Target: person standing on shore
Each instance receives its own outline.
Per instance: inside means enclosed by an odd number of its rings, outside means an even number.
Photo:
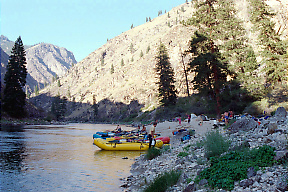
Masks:
[[[151,147],[152,141],[154,138],[155,133],[155,129],[157,125],[157,122],[154,122],[152,126],[150,128],[148,136],[149,142],[149,150]]]

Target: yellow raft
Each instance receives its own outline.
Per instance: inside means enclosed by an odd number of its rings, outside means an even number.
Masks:
[[[94,144],[100,148],[104,150],[106,150],[113,151],[111,150],[120,151],[144,151],[149,149],[149,143],[137,142],[130,142],[114,141],[116,142],[110,141],[110,142],[100,138],[95,138],[94,140]],[[163,142],[160,140],[156,140],[155,147],[161,148],[163,146]]]

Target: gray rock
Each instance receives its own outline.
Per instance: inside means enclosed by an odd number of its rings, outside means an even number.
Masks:
[[[288,191],[288,187],[287,178],[283,178],[277,182],[276,187],[276,188],[282,192],[287,191]]]
[[[253,180],[251,179],[245,179],[241,181],[240,181],[239,185],[244,188],[248,187],[253,184]]]
[[[281,163],[282,162],[287,161],[288,159],[288,150],[284,150],[282,151],[276,151],[276,156],[275,154],[274,160],[275,160]]]
[[[254,176],[256,176],[256,172],[254,168],[255,167],[250,167],[249,169],[248,167],[247,173],[247,177],[250,178]]]
[[[267,127],[268,129],[267,133],[270,134],[276,133],[275,132],[278,128],[277,124],[275,123],[270,123],[270,125],[269,123]]]
[[[187,187],[182,191],[184,192],[191,192],[196,191],[195,183],[193,181],[189,183]]]
[[[231,125],[228,129],[233,133],[237,132],[241,130],[242,131],[247,131],[252,130],[256,128],[257,128],[258,124],[257,122],[250,118],[244,117],[242,118]]]
[[[208,181],[205,179],[201,179],[203,180],[200,180],[198,184],[200,185],[204,185],[208,184]]]
[[[277,109],[275,113],[275,117],[284,118],[286,118],[287,114],[287,112],[284,107],[281,107],[277,108]]]

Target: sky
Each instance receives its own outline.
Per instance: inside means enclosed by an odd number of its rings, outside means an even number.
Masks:
[[[61,47],[65,47],[67,50],[72,51],[78,63],[92,52],[99,48],[107,42],[107,39],[111,39],[130,29],[131,25],[136,26],[146,23],[146,17],[153,19],[158,16],[158,11],[162,10],[162,12],[169,11],[174,7],[185,3],[185,0],[0,0],[1,12],[0,18],[1,26],[1,35],[8,37],[11,41],[15,41],[20,35],[24,45],[33,45],[41,42],[50,43]]]

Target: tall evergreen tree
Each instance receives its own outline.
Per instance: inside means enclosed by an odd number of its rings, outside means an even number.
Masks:
[[[96,97],[97,96],[93,95],[93,102],[92,106],[94,118],[95,122],[97,120],[98,112],[98,104],[96,102]]]
[[[194,78],[192,82],[194,86],[194,89],[198,90],[200,94],[205,95],[210,95],[211,97],[216,99],[217,107],[216,112],[217,110],[217,115],[220,115],[220,100],[219,96],[220,90],[226,82],[227,77],[230,73],[227,67],[227,64],[222,62],[221,55],[216,45],[208,38],[204,35],[195,32],[194,36],[190,42],[190,49],[186,52],[191,53],[192,57],[189,64],[190,66],[190,70],[195,74]]]
[[[251,51],[251,47],[247,46],[248,39],[245,36],[245,30],[242,25],[243,24],[236,16],[236,11],[232,0],[219,1],[215,0],[195,0],[195,6],[196,10],[192,18],[185,23],[187,25],[192,25],[197,27],[198,33],[194,37],[190,43],[190,46],[199,46],[200,50],[195,47],[194,48],[190,47],[189,51],[195,56],[191,59],[197,58],[197,60],[207,59],[208,64],[214,66],[212,71],[210,71],[213,78],[213,82],[211,87],[211,82],[204,84],[208,87],[204,88],[202,84],[202,88],[198,91],[204,91],[205,94],[209,89],[209,94],[215,94],[217,102],[217,114],[220,115],[220,102],[219,93],[224,82],[224,77],[230,75],[230,77],[235,78],[235,73],[231,73],[230,71],[237,72],[241,71],[246,68],[244,55]],[[243,74],[239,80],[239,82],[245,81]],[[196,78],[195,81],[199,80],[198,86],[202,80]],[[192,69],[196,61],[191,64]],[[206,72],[210,72],[208,70],[202,69]],[[201,62],[205,64],[205,61]],[[218,73],[216,69],[219,69]]]
[[[158,83],[157,81],[159,94],[160,102],[165,106],[167,106],[176,104],[177,97],[176,94],[174,74],[173,68],[171,66],[171,62],[170,64],[168,53],[166,48],[162,42],[160,42],[160,45],[158,49],[158,53],[156,57],[156,67],[155,69],[159,79]]]
[[[264,72],[265,76],[265,80],[267,85],[272,85],[272,88],[275,84],[284,82],[287,74],[287,67],[286,63],[287,59],[287,52],[286,48],[288,43],[280,39],[280,33],[279,35],[280,28],[278,31],[275,27],[275,23],[271,19],[275,14],[271,12],[269,6],[262,0],[250,0],[250,7],[251,21],[254,26],[254,31],[259,34],[258,37],[259,40],[258,45],[261,48],[260,55],[262,59],[261,63],[260,63],[263,68],[262,72]]]
[[[26,82],[27,71],[26,66],[26,56],[24,46],[20,36],[19,36],[15,42],[14,46],[13,46],[7,67],[7,71],[4,78],[5,86],[4,91],[3,106],[3,110],[7,112],[10,116],[18,118],[24,117],[25,115],[25,111],[24,109],[25,105],[25,101],[26,95],[24,89]]]
[[[60,98],[60,94],[57,95],[57,96],[53,98],[51,108],[51,112],[54,116],[55,115],[57,121],[61,120],[65,115],[65,114],[67,107],[67,99],[66,97]]]

